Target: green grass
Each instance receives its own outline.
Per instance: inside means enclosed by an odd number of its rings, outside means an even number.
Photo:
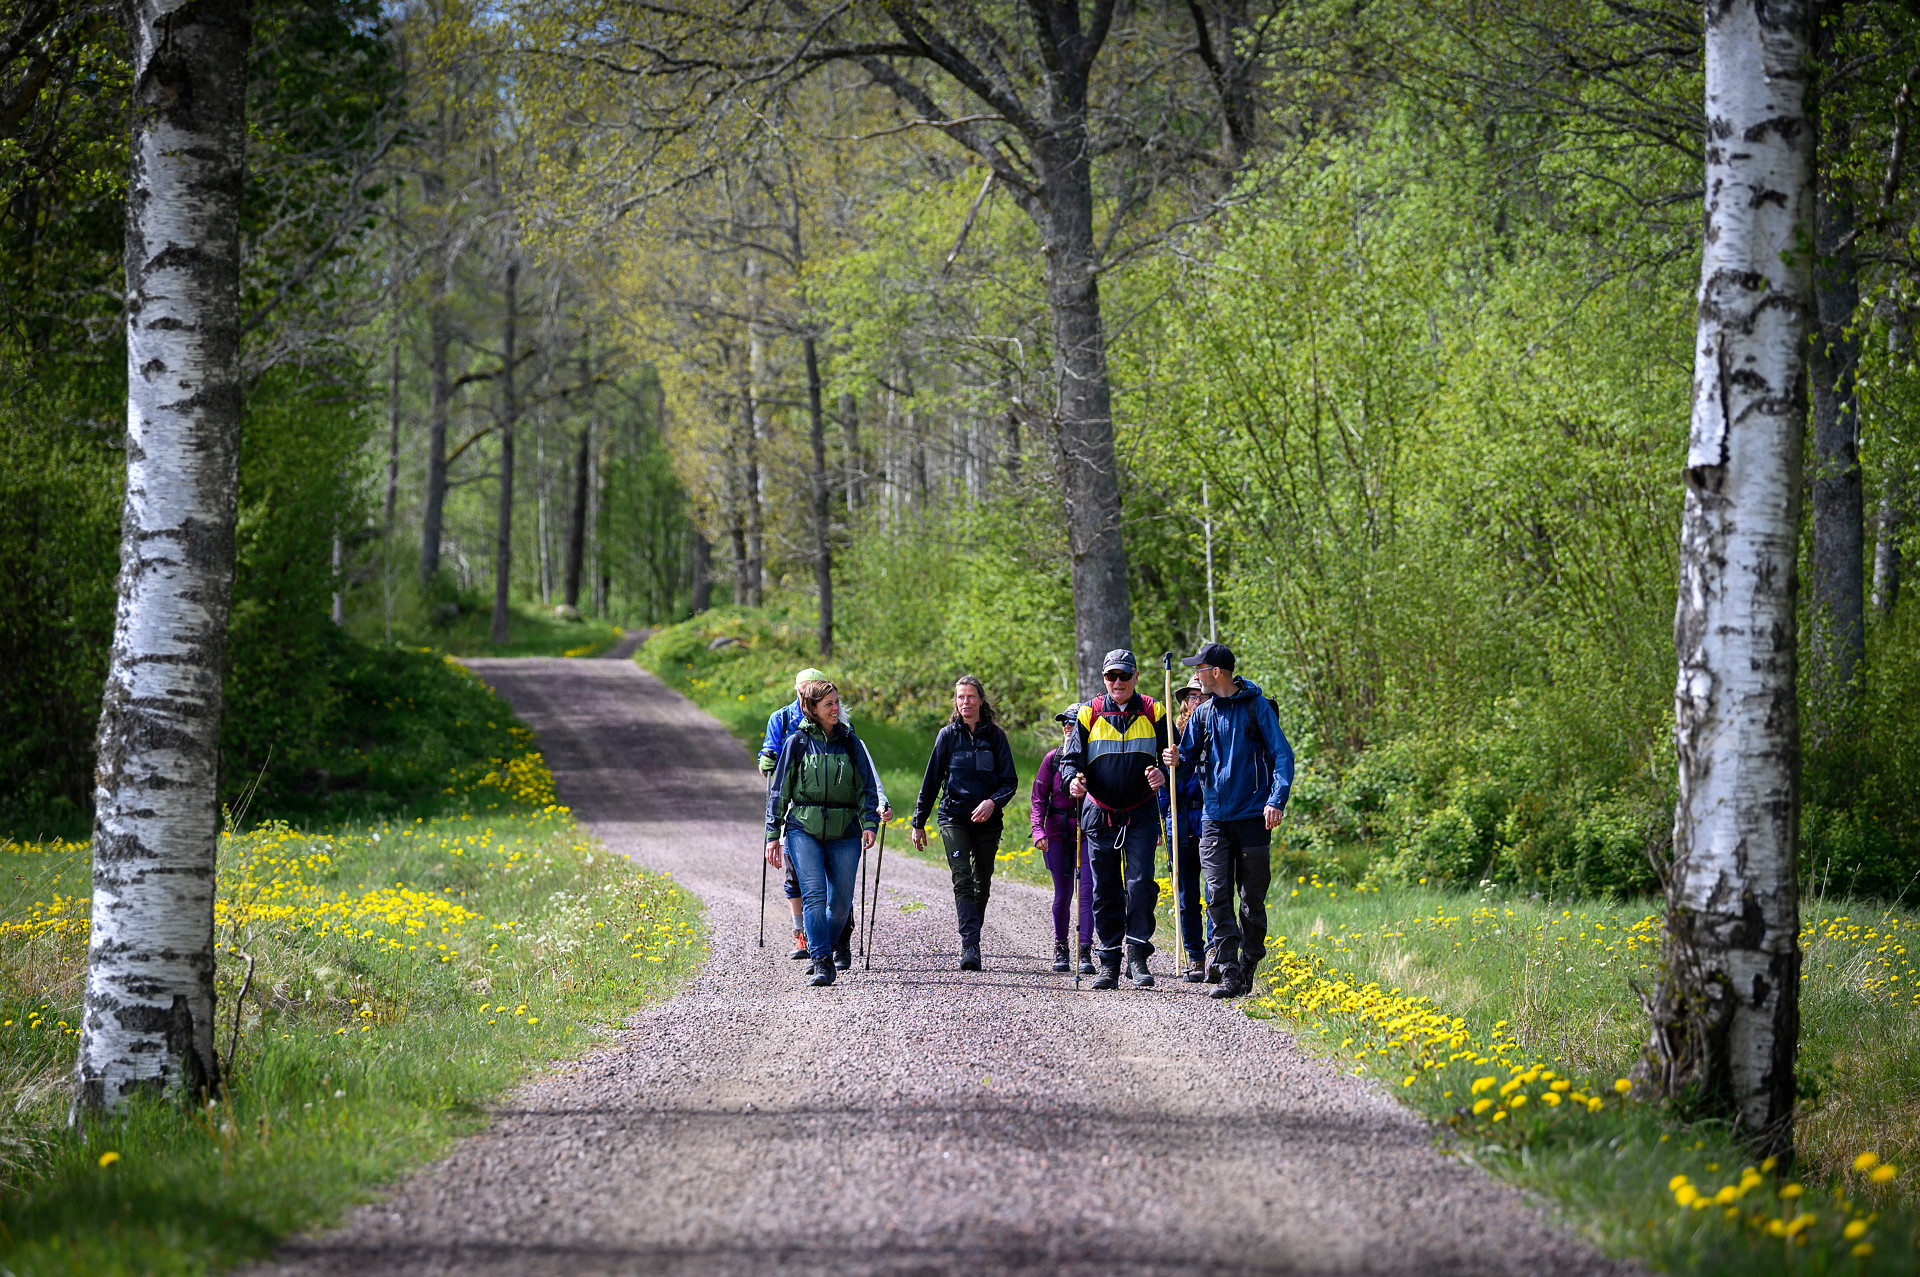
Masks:
[[[542,764],[525,757],[458,784],[473,811],[430,819],[352,824],[304,833],[276,825],[222,840],[218,1046],[225,1056],[239,1010],[238,1049],[219,1097],[204,1108],[145,1102],[71,1131],[64,1124],[83,977],[88,866],[84,845],[14,843],[0,857],[0,1067],[0,1264],[13,1273],[211,1273],[268,1253],[280,1238],[324,1223],[483,1123],[486,1104],[533,1070],[587,1048],[639,1006],[670,991],[703,961],[706,946],[695,901],[663,875],[644,873],[584,834],[552,800]],[[236,997],[247,972],[243,952],[256,960],[244,1001]]]
[[[1287,987],[1304,966],[1278,972],[1279,990],[1248,1005],[1256,1017],[1296,1012],[1282,1021],[1312,1047],[1382,1081],[1387,1089],[1450,1130],[1460,1155],[1560,1202],[1572,1223],[1612,1249],[1674,1272],[1907,1272],[1916,1269],[1913,1159],[1920,1155],[1913,1076],[1920,1059],[1920,989],[1905,951],[1914,917],[1840,902],[1815,902],[1806,913],[1806,979],[1801,986],[1803,1100],[1795,1131],[1800,1158],[1789,1178],[1771,1174],[1739,1200],[1742,1223],[1727,1222],[1724,1205],[1701,1211],[1679,1207],[1669,1183],[1676,1174],[1708,1192],[1736,1182],[1751,1158],[1717,1124],[1682,1125],[1661,1109],[1620,1102],[1612,1084],[1628,1073],[1646,1036],[1646,1022],[1629,982],[1651,989],[1657,974],[1660,917],[1646,903],[1551,903],[1494,891],[1476,895],[1419,888],[1369,889],[1298,874],[1280,881],[1269,900],[1276,955],[1290,952],[1319,973]],[[1575,1093],[1604,1099],[1601,1113],[1545,1105],[1550,1080],[1540,1077],[1523,1089],[1534,1103],[1496,1123],[1497,1091],[1473,1092],[1476,1077],[1508,1081],[1515,1065],[1534,1065],[1568,1081]],[[1459,1022],[1468,1055],[1409,1036],[1402,1018],[1426,1005]],[[1343,980],[1353,1000],[1385,1007],[1378,1016],[1298,1007],[1299,991]],[[1814,1214],[1806,1243],[1789,1243],[1765,1234],[1762,1216],[1777,1217]],[[1898,1178],[1879,1185],[1851,1168],[1863,1151],[1900,1166]],[[1840,1235],[1849,1219],[1872,1217],[1864,1237]],[[1777,1195],[1783,1183],[1803,1184],[1807,1196],[1796,1201]],[[1487,1114],[1472,1113],[1475,1096],[1496,1100]],[[1871,1257],[1850,1254],[1860,1240],[1875,1247]]]
[[[467,600],[460,613],[446,622],[422,626],[405,634],[406,640],[461,657],[508,656],[594,657],[621,639],[624,629],[606,622],[585,619],[574,621],[559,619],[548,609],[520,603],[509,606],[508,641],[502,645],[491,642],[491,608]]]

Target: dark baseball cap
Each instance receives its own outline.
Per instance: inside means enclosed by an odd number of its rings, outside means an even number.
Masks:
[[[1102,673],[1118,670],[1128,673],[1137,673],[1137,664],[1133,653],[1126,649],[1115,649],[1108,652],[1101,667]]]
[[[1076,721],[1084,706],[1079,703],[1075,703],[1054,716],[1056,722],[1065,723]]]
[[[1235,657],[1231,650],[1224,645],[1216,642],[1210,642],[1202,647],[1198,653],[1193,656],[1182,658],[1181,665],[1189,667],[1210,666],[1231,672],[1235,667]]]

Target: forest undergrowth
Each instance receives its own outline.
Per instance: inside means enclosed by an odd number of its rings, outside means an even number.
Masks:
[[[144,1101],[73,1130],[65,1126],[85,970],[90,870],[84,842],[12,842],[0,850],[0,1088],[0,1263],[12,1273],[206,1274],[267,1254],[281,1238],[325,1222],[484,1122],[486,1103],[533,1070],[604,1040],[627,1014],[688,978],[708,952],[697,903],[666,875],[642,871],[583,832],[555,800],[551,776],[528,736],[496,702],[492,727],[512,729],[518,748],[451,772],[433,814],[296,829],[280,821],[222,837],[216,910],[218,1047],[225,1079],[203,1108]]]

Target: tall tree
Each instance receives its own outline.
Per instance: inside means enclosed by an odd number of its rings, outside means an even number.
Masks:
[[[516,427],[519,411],[516,382],[519,257],[517,252],[509,255],[504,277],[503,350],[501,368],[501,403],[499,425],[499,481],[496,526],[495,584],[489,639],[497,645],[509,642],[508,623],[511,579]]]
[[[1640,1070],[1641,1087],[1729,1120],[1768,1152],[1791,1153],[1800,966],[1796,860],[1799,792],[1796,599],[1808,331],[1811,303],[1812,134],[1806,112],[1810,0],[1717,0],[1706,9],[1706,224],[1681,541],[1681,578],[1675,625],[1679,670],[1675,701],[1679,785],[1661,982],[1650,1004],[1652,1038]]]
[[[141,1092],[200,1093],[215,1084],[213,903],[219,818],[218,787],[226,641],[234,572],[242,388],[240,358],[240,205],[246,146],[246,62],[252,22],[246,0],[135,0],[127,7],[133,78],[126,244],[127,474],[118,608],[97,745],[92,924],[74,1111],[109,1110]]]

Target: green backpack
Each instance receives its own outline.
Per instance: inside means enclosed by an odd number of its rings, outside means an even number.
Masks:
[[[793,780],[786,817],[787,823],[822,841],[841,839],[860,830],[861,772],[851,754],[850,740],[841,740],[834,752],[805,752],[799,760],[798,774]]]

